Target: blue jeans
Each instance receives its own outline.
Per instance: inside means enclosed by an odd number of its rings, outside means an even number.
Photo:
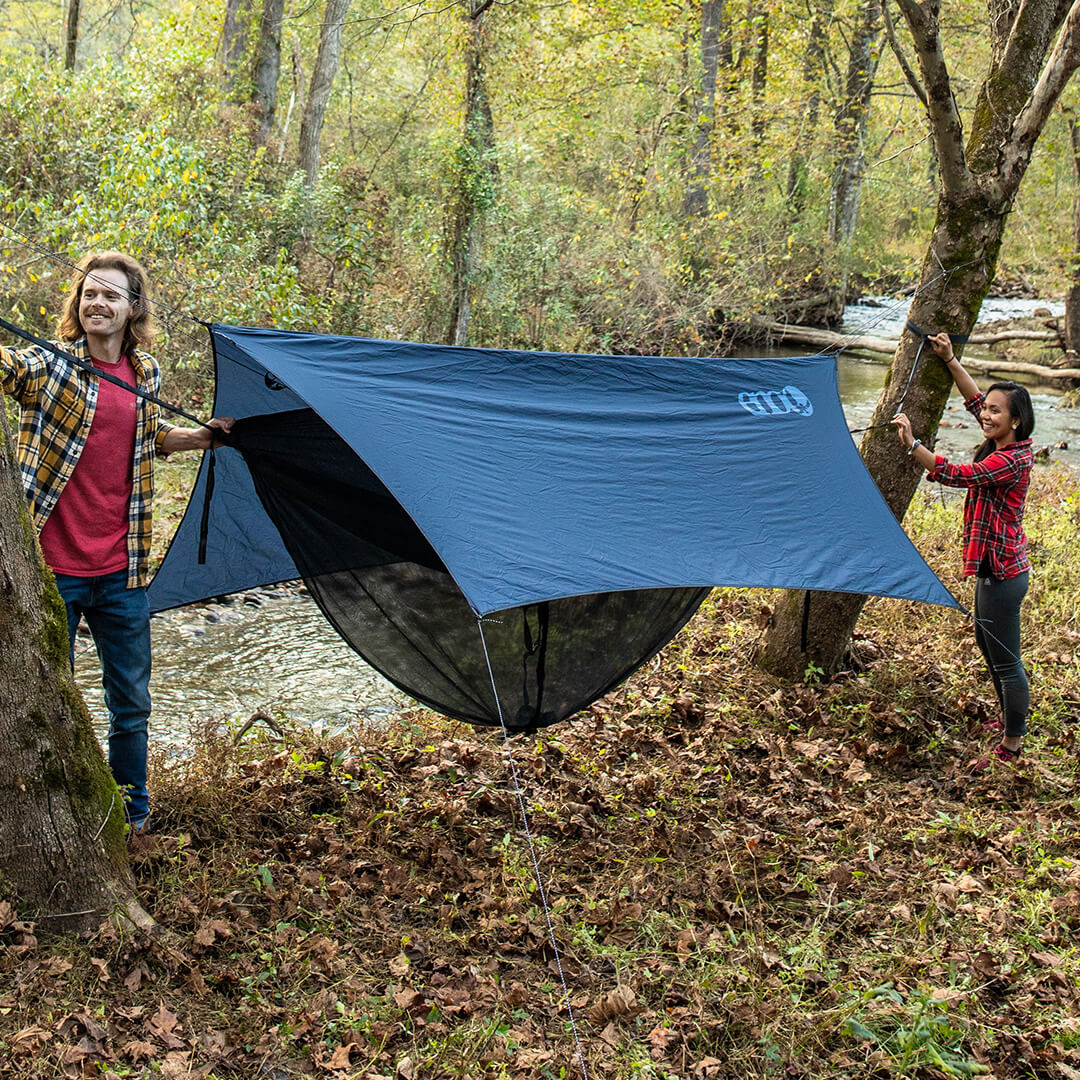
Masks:
[[[109,711],[108,758],[113,777],[123,793],[128,820],[133,827],[144,826],[149,815],[147,780],[148,724],[151,704],[149,690],[151,668],[150,623],[147,597],[144,588],[126,588],[127,571],[123,570],[99,577],[79,577],[55,574],[57,587],[66,605],[72,662],[74,667],[74,641],[80,617],[85,617],[96,646],[101,666],[105,702]]]

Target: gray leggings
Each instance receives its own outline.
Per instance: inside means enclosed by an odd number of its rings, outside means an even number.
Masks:
[[[1025,735],[1030,701],[1029,683],[1020,654],[1020,608],[1029,584],[1029,572],[1025,572],[1002,581],[981,573],[977,577],[974,600],[975,635],[977,644],[988,666],[1004,717],[1004,734],[1009,737]]]

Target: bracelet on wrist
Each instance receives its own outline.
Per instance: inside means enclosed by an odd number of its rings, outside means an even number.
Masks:
[[[906,451],[907,456],[911,456],[914,452],[916,448],[922,445],[921,439],[915,439],[911,445]]]

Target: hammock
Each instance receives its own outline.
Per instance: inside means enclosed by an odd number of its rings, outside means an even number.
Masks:
[[[592,356],[458,348],[214,325],[217,392],[214,414],[239,417],[229,446],[205,458],[189,509],[149,590],[153,611],[300,576],[335,629],[365,660],[405,692],[438,712],[519,732],[557,722],[592,703],[655,654],[688,620],[713,585],[746,585],[870,593],[959,606],[916,551],[877,491],[847,432],[836,386],[835,360],[822,356],[763,360]]]

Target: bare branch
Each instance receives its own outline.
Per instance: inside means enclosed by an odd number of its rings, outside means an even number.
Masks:
[[[1075,0],[1066,16],[1057,42],[1026,105],[1021,111],[1003,148],[1000,181],[1002,193],[1009,199],[1013,196],[1023,176],[1035,142],[1068,81],[1080,65],[1080,0]]]
[[[909,85],[924,106],[928,106],[926,93],[914,70],[909,63],[896,34],[889,9],[889,0],[882,0],[881,4],[884,20],[886,36],[894,55]]]
[[[955,199],[963,198],[974,183],[965,155],[962,124],[951,87],[951,80],[942,49],[939,27],[940,0],[928,0],[923,4],[910,0],[897,0],[911,33],[924,82],[927,106],[943,190],[946,196]]]

